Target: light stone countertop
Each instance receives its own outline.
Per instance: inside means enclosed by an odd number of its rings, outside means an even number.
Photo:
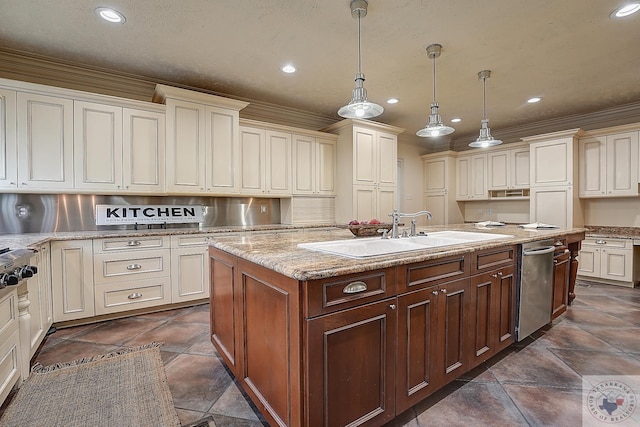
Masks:
[[[495,247],[514,244],[520,244],[537,240],[562,238],[568,235],[578,235],[577,240],[583,240],[585,228],[539,230],[526,230],[514,225],[481,228],[468,224],[453,225],[434,227],[419,227],[418,231],[431,232],[449,230],[481,232],[513,235],[514,237],[407,252],[399,254],[369,257],[356,259],[309,250],[297,247],[301,243],[347,239],[353,239],[352,233],[345,229],[337,229],[320,231],[312,230],[302,233],[284,233],[275,237],[271,235],[221,236],[214,236],[211,245],[217,248],[297,280],[312,280],[424,261]]]

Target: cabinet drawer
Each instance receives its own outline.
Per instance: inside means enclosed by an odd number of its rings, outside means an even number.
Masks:
[[[17,301],[17,296],[15,291],[11,291],[1,298],[0,299],[0,337],[2,337],[6,334],[11,334],[13,330],[17,330],[18,326],[17,316],[18,318]]]
[[[517,257],[517,253],[516,246],[506,246],[504,247],[494,248],[478,251],[473,253],[471,263],[472,263],[471,274],[488,271],[492,269],[516,263]]]
[[[127,250],[127,251],[169,248],[169,236],[147,236],[143,237],[114,238],[106,239],[97,239],[93,241],[93,247],[94,253],[118,251]]]
[[[628,248],[631,249],[634,242],[630,239],[603,238],[587,238],[582,242],[583,246],[605,247],[612,248],[619,248],[624,249]]]
[[[469,255],[465,254],[408,265],[400,268],[399,277],[399,293],[416,290],[465,277],[469,276],[470,272],[470,268]]]
[[[196,246],[207,246],[213,235],[214,234],[195,234],[191,235],[171,236],[171,248],[178,248]]]
[[[95,297],[95,310],[97,315],[113,313],[167,304],[171,303],[169,277],[163,278],[112,284],[96,288]]]
[[[169,275],[170,250],[156,250],[143,253],[128,254],[124,253],[110,254],[94,254],[94,279],[96,285],[130,280],[137,280],[154,277],[160,277]]]
[[[386,269],[318,280],[308,282],[304,282],[305,314],[307,318],[336,311],[389,297],[395,295],[397,291],[396,271],[395,267]]]

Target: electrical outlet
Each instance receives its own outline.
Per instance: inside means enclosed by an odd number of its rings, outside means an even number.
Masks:
[[[490,208],[488,208],[486,212],[487,214],[491,214],[492,213],[492,209]]]
[[[267,206],[265,205],[260,205],[260,213],[262,214],[266,214],[267,212]]]

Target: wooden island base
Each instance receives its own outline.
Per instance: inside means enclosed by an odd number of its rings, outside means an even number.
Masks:
[[[380,426],[513,343],[515,339],[519,244],[503,244],[472,251],[452,251],[418,262],[403,263],[354,273],[314,279],[295,279],[243,258],[240,250],[228,251],[210,246],[211,286],[211,340],[226,364],[269,423],[274,426]],[[566,304],[571,290],[569,268],[554,276],[564,282],[555,285],[564,295],[554,298],[554,304]],[[584,232],[562,235],[563,243],[572,249],[584,238]]]

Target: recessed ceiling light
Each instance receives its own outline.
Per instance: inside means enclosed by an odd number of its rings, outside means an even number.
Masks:
[[[105,7],[99,7],[95,9],[95,13],[102,19],[112,23],[119,23],[123,24],[126,20],[125,16],[120,12],[114,9],[109,8]]]
[[[386,101],[389,104],[395,104],[399,102],[397,98],[391,98]]]
[[[462,119],[460,118],[452,118],[450,121],[453,123],[457,123],[462,121]]]
[[[292,64],[289,64],[285,65],[280,69],[284,72],[290,74],[295,72],[296,70],[295,66],[291,65]]]
[[[640,3],[629,3],[613,11],[610,15],[611,18],[619,18],[628,16],[637,12],[640,10]]]
[[[541,101],[543,99],[540,97],[533,97],[529,99],[528,98],[527,102],[533,104],[533,103],[537,103]]]

